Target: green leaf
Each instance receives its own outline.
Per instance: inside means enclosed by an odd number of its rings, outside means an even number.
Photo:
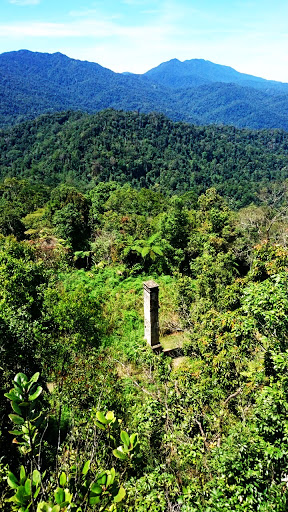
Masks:
[[[96,480],[98,486],[99,485],[105,485],[106,487],[107,477],[107,472],[105,471],[101,473],[100,473],[95,480]]]
[[[55,495],[55,499],[56,503],[60,505],[64,502],[65,498],[65,493],[63,489],[58,487],[54,494]]]
[[[34,470],[32,474],[32,478],[33,484],[37,486],[38,485],[41,483],[41,475],[39,471],[38,470]]]
[[[36,383],[38,381],[40,374],[39,372],[36,372],[31,378],[29,382],[32,383]]]
[[[45,502],[39,502],[37,508],[37,512],[51,512],[52,510],[52,508],[50,504]],[[60,506],[59,509],[60,511]]]
[[[25,487],[23,486],[19,486],[17,491],[14,497],[15,501],[23,505],[25,504],[27,496],[26,497]]]
[[[150,245],[161,235],[158,233],[156,233],[152,235],[148,238],[147,243]]]
[[[27,391],[29,391],[36,382],[38,381],[40,374],[39,372],[36,372],[31,378],[28,383]]]
[[[126,494],[125,488],[121,487],[120,488],[117,495],[115,496],[113,501],[116,503],[118,503],[123,500]]]
[[[125,446],[126,445],[128,448],[130,445],[130,438],[126,431],[121,431],[120,436],[121,440]]]
[[[13,431],[9,431],[9,433],[15,436],[20,435],[22,435],[22,431],[16,430],[11,430]]]
[[[25,482],[26,477],[26,473],[25,469],[23,465],[21,465],[20,470],[20,478],[21,484],[24,480]]]
[[[31,489],[32,487],[31,483],[31,479],[28,478],[25,483],[25,492],[29,497],[31,494]]]
[[[20,400],[22,399],[22,395],[21,394],[16,392],[15,390],[11,390],[9,393],[5,393],[4,396],[8,398],[9,400],[14,401]]]
[[[114,412],[112,411],[108,411],[106,415],[106,419],[110,422],[114,420],[115,418]]]
[[[36,490],[33,496],[35,500],[37,498],[41,489],[40,485]]]
[[[161,256],[163,256],[163,252],[161,248],[158,246],[153,246],[152,249],[155,253]]]
[[[65,472],[62,472],[60,476],[59,481],[60,485],[63,487],[65,486],[67,481],[67,477]]]
[[[100,495],[102,492],[102,487],[96,483],[93,483],[91,486],[90,490],[93,494]]]
[[[82,474],[85,475],[87,474],[90,468],[90,460],[86,461],[82,470]]]
[[[96,420],[95,424],[97,427],[103,430],[105,430],[105,426],[99,422],[97,421]]]
[[[12,408],[14,411],[15,412],[20,415],[22,414],[22,412],[20,408],[16,402],[14,401],[12,401],[11,404]]]
[[[9,486],[14,489],[18,489],[19,485],[18,478],[17,480],[16,476],[11,472],[8,473],[7,481]]]
[[[108,472],[107,473],[107,478],[106,487],[110,486],[114,482],[115,478],[115,469],[113,468]]]
[[[60,512],[60,506],[58,505],[54,505],[51,512]]]
[[[14,377],[14,381],[21,387],[28,382],[28,380],[27,376],[23,373],[19,373]]]
[[[71,493],[70,494],[69,489],[65,488],[64,491],[65,497],[65,501],[67,504],[72,502],[72,497],[73,497]]]
[[[14,414],[10,414],[9,416],[10,420],[14,422],[14,423],[19,425],[24,423],[24,418],[18,415]]]
[[[133,448],[138,442],[138,435],[137,433],[133,433],[130,437],[130,444]]]
[[[89,504],[91,505],[95,505],[99,503],[101,498],[100,496],[95,496],[97,497],[90,497],[89,500]]]
[[[146,257],[150,250],[150,247],[147,247],[147,246],[143,248],[141,252],[141,256],[144,258]]]
[[[96,417],[102,424],[106,425],[108,422],[108,421],[104,415],[101,411],[97,411],[96,413]]]
[[[30,395],[30,393],[28,399],[29,401],[33,401],[39,397],[43,389],[41,386],[38,386],[35,392]]]
[[[126,460],[127,459],[127,455],[123,452],[123,449],[121,445],[120,447],[117,447],[119,448],[113,450],[113,455],[118,458],[122,460]]]

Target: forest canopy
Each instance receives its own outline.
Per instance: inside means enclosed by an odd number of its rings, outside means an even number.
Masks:
[[[59,184],[66,181],[73,183],[84,190],[104,181],[116,181],[122,184],[128,183],[137,188],[148,188],[155,187],[164,194],[189,192],[194,191],[197,196],[210,187],[215,187],[220,194],[231,201],[237,206],[246,206],[253,202],[257,202],[257,192],[271,182],[282,182],[287,179],[288,163],[288,136],[286,132],[278,130],[265,130],[261,131],[241,130],[230,127],[199,127],[183,123],[174,123],[160,114],[152,114],[148,115],[107,110],[94,115],[71,112],[41,116],[37,120],[24,123],[8,130],[0,131],[0,178],[11,177],[28,178],[37,183],[54,187]]]

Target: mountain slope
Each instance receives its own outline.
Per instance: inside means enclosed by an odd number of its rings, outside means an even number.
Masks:
[[[173,59],[163,63],[142,75],[154,82],[156,82],[166,87],[179,88],[186,88],[197,87],[200,85],[217,82],[226,83],[233,83],[242,86],[256,88],[268,93],[275,94],[288,93],[288,84],[280,82],[272,81],[246,74],[241,73],[230,67],[217,64],[201,59],[193,59],[182,62],[177,59]]]
[[[37,182],[53,186],[65,181],[80,183],[84,187],[96,183],[114,180],[122,184],[129,183],[135,187],[155,187],[159,191],[171,193],[190,191],[201,193],[211,186],[215,186],[224,196],[233,198],[239,206],[247,205],[253,200],[261,188],[271,181],[283,182],[288,176],[288,133],[280,131],[259,131],[239,130],[232,127],[199,127],[184,123],[174,123],[161,114],[139,114],[135,112],[118,112],[114,110],[106,110],[91,116],[78,112],[58,113],[42,116],[37,119],[0,132],[0,178],[11,177],[29,178]]]
[[[287,115],[288,99],[287,95],[272,96],[253,88],[245,87],[230,83],[222,83],[216,82],[203,85],[195,88],[185,89],[178,89],[175,93],[177,100],[186,110],[193,117],[201,118],[201,124],[218,124],[233,125],[241,128],[248,127],[253,129],[257,129],[265,127],[271,129],[280,127],[288,131],[288,117]]]
[[[0,127],[16,124],[44,113],[68,110],[77,110],[92,113],[108,108],[127,111],[160,112],[175,121],[185,121],[196,124],[225,124],[258,129],[265,128],[280,128],[288,131],[288,93],[278,93],[277,87],[285,89],[287,84],[274,83],[246,75],[242,75],[231,68],[217,65],[203,61],[188,61],[181,63],[175,59],[143,75],[124,74],[116,73],[97,64],[68,58],[60,53],[46,54],[21,50],[0,55]],[[198,74],[191,78],[191,69],[198,69]],[[166,78],[162,84],[160,79],[164,68]],[[251,84],[257,84],[257,88],[244,85],[247,81]],[[256,90],[261,83],[266,84],[263,90]],[[182,87],[178,87],[182,79],[186,85]],[[227,82],[234,76],[236,83]],[[171,66],[175,74],[171,76]],[[267,93],[267,82],[270,88]]]
[[[167,100],[170,91],[165,91],[166,98],[163,98],[163,87],[152,84],[141,77],[129,76],[125,77],[121,74],[116,73],[97,64],[68,58],[60,53],[47,54],[21,50],[17,52],[11,52],[0,55],[0,93],[2,98],[0,114],[0,125],[13,124],[29,118],[33,118],[42,113],[68,109],[95,112],[109,107],[127,110],[138,110],[149,111],[158,110],[172,116],[173,109]]]

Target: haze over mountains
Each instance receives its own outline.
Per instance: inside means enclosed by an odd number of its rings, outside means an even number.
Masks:
[[[155,111],[163,113],[172,120],[185,121],[199,125],[208,124],[222,124],[256,129],[267,128],[276,128],[288,130],[288,84],[268,80],[240,73],[231,68],[200,59],[195,59],[182,62],[176,59],[163,63],[142,75],[127,73],[116,73],[95,63],[72,59],[60,53],[47,54],[21,50],[0,54],[0,126],[5,127],[28,119],[32,119],[43,113],[67,110],[78,110],[92,113],[108,108],[131,111],[150,112]]]

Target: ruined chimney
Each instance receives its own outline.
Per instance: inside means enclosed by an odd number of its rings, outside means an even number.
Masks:
[[[144,336],[148,344],[153,348],[159,347],[159,294],[159,287],[157,283],[152,280],[144,282],[143,287],[144,285]]]

